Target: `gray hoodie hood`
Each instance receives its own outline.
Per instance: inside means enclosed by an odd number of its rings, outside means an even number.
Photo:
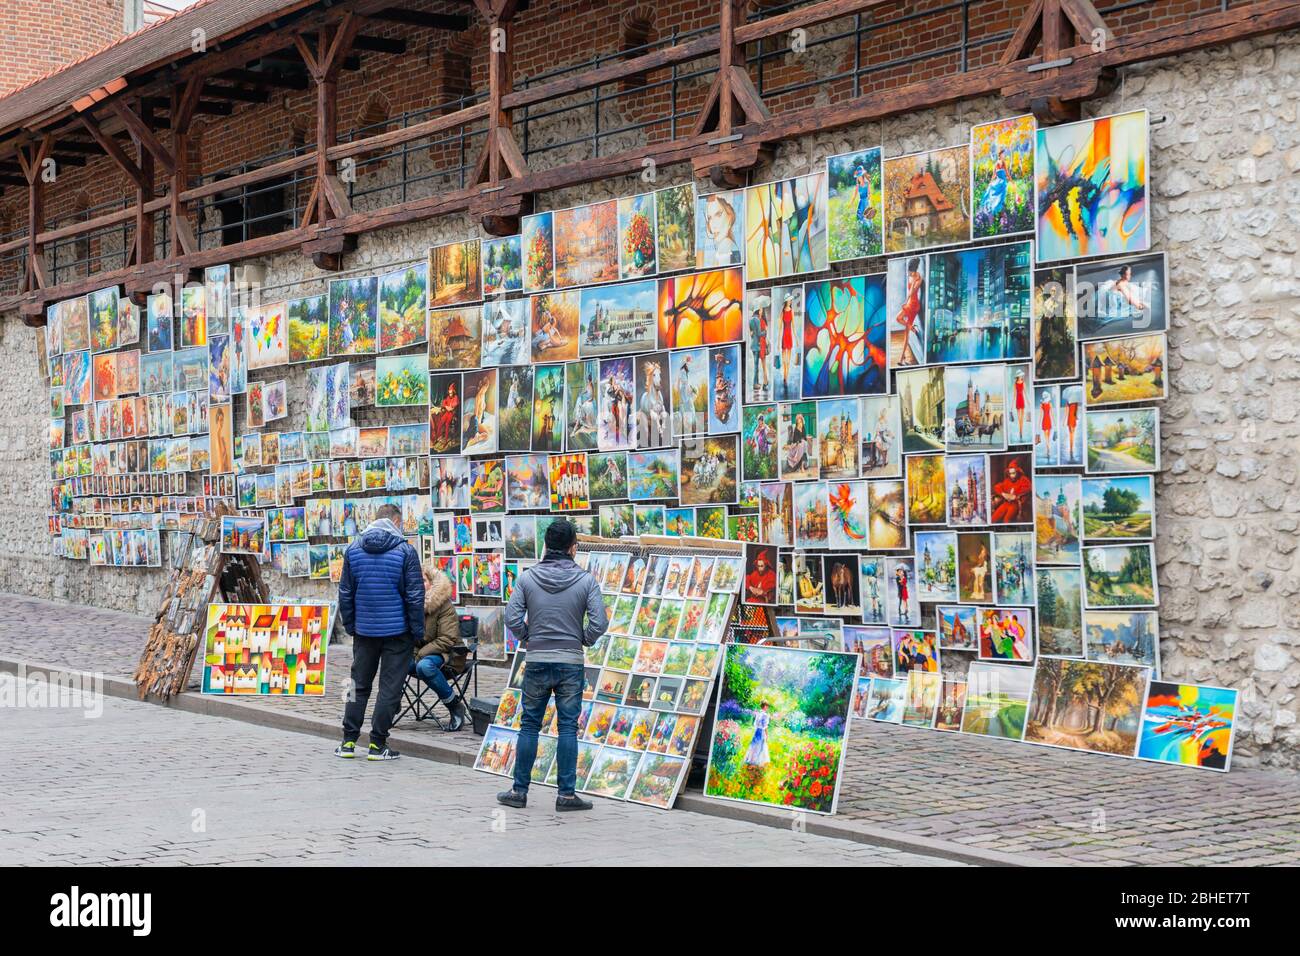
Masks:
[[[532,580],[548,592],[554,594],[565,591],[587,573],[567,555],[553,555],[548,552],[543,561],[531,567]]]
[[[531,661],[582,665],[584,659],[583,648],[592,645],[607,629],[608,623],[601,592],[594,578],[575,563],[568,555],[548,553],[544,560],[520,574],[506,610],[506,625],[525,647]]]

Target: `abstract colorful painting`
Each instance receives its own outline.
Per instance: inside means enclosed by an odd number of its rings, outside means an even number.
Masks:
[[[325,693],[327,645],[334,624],[332,605],[301,604],[249,605],[213,604],[208,606],[204,633],[202,690],[204,694],[321,696]]]
[[[1140,252],[1150,247],[1148,187],[1149,153],[1148,113],[1143,110],[1038,129],[1035,161],[1037,258],[1039,262]]]
[[[844,652],[729,644],[725,648],[705,788],[705,796],[829,814],[835,809],[846,746],[851,703],[859,664],[858,655]]]
[[[555,512],[584,511],[590,508],[588,472],[588,457],[586,453],[548,455],[547,464],[550,504],[550,511]]]
[[[555,237],[555,288],[565,288],[614,281],[619,278],[619,256],[617,200],[605,201],[555,211],[553,220]]]
[[[743,315],[744,283],[742,269],[731,267],[658,280],[657,331],[658,347],[662,349],[737,342],[743,337]]]
[[[745,191],[745,270],[747,281],[759,281],[827,270],[827,209],[826,174],[821,172],[749,187]]]
[[[879,256],[883,252],[882,233],[883,211],[882,192],[883,178],[880,146],[827,158],[829,261],[834,262]]]
[[[1034,226],[1034,152],[1036,136],[1036,123],[1032,114],[973,126],[971,133],[971,164],[973,208],[971,238],[977,240],[1033,231]]]
[[[1151,680],[1146,694],[1136,756],[1141,759],[1226,772],[1230,766],[1239,692],[1234,689]]]
[[[801,386],[803,398],[883,393],[887,391],[885,313],[885,276],[871,275],[809,283],[805,288],[806,297],[803,333],[803,372]]]

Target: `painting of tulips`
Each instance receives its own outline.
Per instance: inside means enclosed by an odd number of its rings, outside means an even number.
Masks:
[[[726,647],[705,787],[706,796],[823,813],[833,813],[847,739],[848,720],[859,661],[858,655],[850,653],[734,644]]]

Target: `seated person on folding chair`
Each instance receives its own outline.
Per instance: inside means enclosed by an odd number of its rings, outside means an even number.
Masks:
[[[450,715],[448,730],[457,731],[463,726],[468,716],[464,705],[441,670],[451,657],[453,649],[461,640],[459,619],[453,604],[453,588],[450,579],[430,562],[425,562],[422,567],[425,589],[423,636],[416,643],[411,673],[419,676],[436,694],[441,702],[448,707]]]

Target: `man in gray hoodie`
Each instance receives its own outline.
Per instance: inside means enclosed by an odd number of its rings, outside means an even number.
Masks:
[[[592,645],[606,632],[608,622],[599,586],[593,577],[575,563],[576,531],[571,522],[561,518],[550,525],[545,536],[546,550],[543,561],[520,574],[506,611],[506,624],[526,650],[521,727],[518,737],[512,789],[498,794],[500,804],[518,808],[525,807],[543,718],[551,695],[555,695],[558,727],[556,811],[591,810],[592,804],[576,795],[577,723],[581,705],[584,668],[584,648]]]

